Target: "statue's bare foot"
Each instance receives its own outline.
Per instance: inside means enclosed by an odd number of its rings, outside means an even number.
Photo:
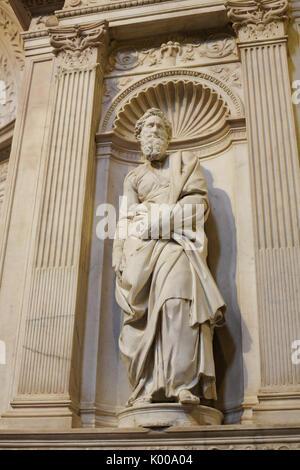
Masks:
[[[135,399],[131,406],[143,406],[143,405],[152,403],[152,397],[148,395]]]
[[[196,405],[200,403],[200,399],[189,391],[190,390],[184,389],[179,392],[178,401],[182,404],[192,404]]]

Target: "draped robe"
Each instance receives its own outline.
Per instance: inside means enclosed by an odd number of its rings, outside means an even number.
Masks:
[[[123,324],[119,340],[119,346],[133,392],[128,402],[129,406],[137,398],[147,395],[160,401],[163,395],[167,401],[176,399],[181,390],[187,389],[197,393],[208,399],[216,399],[215,374],[212,345],[214,327],[224,322],[225,303],[206,264],[207,250],[207,240],[205,234],[199,234],[200,227],[196,227],[197,248],[195,245],[195,235],[191,236],[189,231],[172,232],[171,239],[143,239],[133,236],[128,236],[125,241],[115,238],[113,256],[122,252],[122,277],[116,279],[116,299],[124,314]],[[169,204],[173,212],[187,203],[204,204],[204,220],[208,216],[209,206],[206,182],[198,160],[192,152],[177,152],[169,156],[169,179],[159,177],[147,162],[129,172],[124,181],[124,194],[127,198],[129,209],[133,204],[135,211],[126,215],[128,225],[134,224],[142,212],[141,205],[146,204]],[[120,216],[119,224],[123,221]]]

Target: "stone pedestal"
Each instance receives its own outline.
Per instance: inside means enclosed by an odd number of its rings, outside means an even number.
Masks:
[[[141,406],[126,408],[118,414],[118,426],[121,428],[134,428],[138,427],[153,428],[162,428],[174,426],[183,426],[216,425],[222,424],[223,416],[221,412],[211,407],[199,405],[182,405],[178,403],[158,403],[156,404],[149,404]]]

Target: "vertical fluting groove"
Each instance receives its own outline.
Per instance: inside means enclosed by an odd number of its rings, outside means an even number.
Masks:
[[[277,154],[273,156],[273,161],[278,171],[278,178],[286,180],[286,177],[284,173],[284,168],[280,168],[280,160],[281,156],[278,154],[283,154],[286,158],[286,149],[284,144],[283,127],[283,121],[287,118],[282,113],[280,103],[279,88],[281,79],[277,77],[276,68],[275,51],[278,46],[276,45],[269,49],[269,62],[270,70],[272,70],[271,77],[271,88],[272,86],[274,109],[275,113],[274,118],[276,129],[276,139],[278,148]],[[286,230],[284,228],[286,225],[286,213],[289,212],[289,207],[284,207],[284,203],[283,199],[286,192],[286,184],[283,183],[282,191],[277,191],[278,198],[276,208],[279,213],[279,222],[278,231],[281,235],[283,225],[283,232],[285,233],[284,240],[280,240],[280,246],[287,246]]]
[[[283,250],[278,250],[279,258],[278,263],[280,269],[280,265],[285,265],[281,276],[279,276],[281,280],[281,287],[282,293],[286,293],[287,299],[287,310],[289,317],[289,321],[285,322],[284,316],[282,311],[281,313],[281,325],[285,333],[285,348],[286,354],[288,357],[290,345],[289,343],[292,337],[293,333],[292,329],[293,325],[293,309],[289,289],[289,283],[287,277],[286,261],[289,260],[289,249],[288,249],[285,257],[283,256],[284,254]],[[292,384],[293,382],[292,369],[291,365],[291,360],[287,360],[287,365],[288,383]],[[284,377],[284,370],[283,375]]]
[[[66,192],[67,192],[67,198],[63,215],[63,231],[64,237],[62,237],[61,249],[58,257],[59,261],[59,264],[63,265],[66,264],[67,256],[63,256],[68,250],[68,243],[70,231],[70,224],[72,208],[72,204],[74,188],[75,168],[75,164],[70,165],[69,174],[68,184]],[[82,78],[82,74],[83,73],[79,72],[78,82],[78,86],[76,92],[75,103],[76,101],[76,107],[74,112],[76,116],[81,116],[82,104],[81,97],[79,91],[83,89],[81,84]],[[78,151],[77,147],[78,139],[74,142],[73,136],[71,136],[71,140],[70,151],[71,159],[76,157]],[[73,125],[73,131],[75,136],[77,136],[79,131],[79,123],[80,119],[76,119]]]
[[[257,219],[256,218],[257,224],[258,246],[266,246],[265,235],[264,237],[265,232],[264,227],[262,230],[262,225],[264,225],[263,207],[262,194],[260,175],[257,176],[257,172],[259,167],[259,162],[257,162],[257,147],[254,143],[258,141],[258,132],[256,124],[258,121],[258,117],[256,113],[255,100],[250,98],[255,95],[255,90],[253,80],[253,73],[252,52],[251,54],[252,48],[249,48],[248,53],[248,59],[249,65],[248,69],[249,77],[249,88],[248,93],[249,115],[250,127],[251,131],[250,135],[252,151],[252,169],[254,181],[254,191],[256,203]]]
[[[44,245],[45,241],[42,237],[47,220],[45,216],[45,204],[49,197],[49,192],[52,186],[53,170],[52,162],[51,158],[52,148],[55,147],[56,149],[58,126],[57,122],[59,121],[61,111],[63,104],[63,91],[65,88],[65,78],[64,76],[62,80],[56,79],[56,93],[55,106],[56,112],[53,119],[52,124],[51,132],[49,138],[49,147],[51,146],[51,150],[49,149],[49,157],[46,163],[46,171],[45,180],[51,181],[47,185],[46,183],[44,192],[40,217],[41,218],[39,231],[35,254],[35,263],[37,267],[41,266],[44,250]]]
[[[47,257],[44,261],[44,266],[55,266],[55,253],[56,245],[55,241],[60,221],[59,213],[61,197],[64,195],[64,181],[66,176],[64,171],[66,156],[66,152],[68,141],[68,134],[71,117],[71,112],[73,104],[71,100],[73,91],[76,72],[68,75],[71,77],[67,93],[67,100],[61,125],[61,132],[58,152],[59,154],[58,161],[58,165],[56,169],[57,174],[55,190],[52,199],[52,211],[51,218],[49,221],[47,233],[48,252]]]
[[[247,115],[247,132],[249,144],[249,150],[250,154],[249,163],[250,177],[254,183],[255,182],[255,178],[253,156],[253,127],[251,119],[251,110],[250,103],[251,99],[250,90],[250,81],[249,58],[249,53],[248,49],[242,49],[241,53],[243,74],[245,91],[245,104]],[[254,232],[258,235],[254,239],[254,245],[256,249],[260,243],[260,238],[258,224],[259,211],[258,202],[258,196],[257,191],[254,184],[251,184],[251,191],[254,208],[253,212]],[[259,290],[259,284],[258,287]]]
[[[40,260],[41,258],[41,267],[49,265],[49,250],[51,243],[51,228],[53,217],[53,206],[56,198],[57,186],[57,182],[59,174],[59,167],[61,155],[61,138],[63,131],[63,126],[65,118],[66,103],[68,98],[70,77],[69,74],[64,76],[60,92],[63,93],[61,107],[58,120],[56,124],[54,145],[51,141],[50,157],[49,157],[51,169],[51,177],[47,178],[46,187],[46,194],[44,200],[42,211],[42,215],[44,222],[42,227],[41,236],[42,245],[38,247],[38,251],[41,251]]]
[[[264,72],[269,74],[270,78],[269,88],[270,94],[269,106],[270,110],[269,114],[271,123],[272,132],[270,136],[270,139],[272,147],[272,151],[270,158],[273,163],[274,171],[274,180],[276,183],[276,187],[275,198],[276,204],[272,204],[275,210],[276,215],[279,211],[279,216],[277,218],[278,234],[279,236],[275,247],[286,246],[286,235],[284,227],[284,216],[282,204],[282,196],[286,189],[282,180],[282,175],[280,169],[280,165],[277,157],[280,146],[280,141],[278,141],[279,137],[277,131],[276,122],[277,110],[275,109],[278,98],[278,92],[277,88],[278,86],[273,75],[270,60],[264,62]],[[272,76],[274,81],[272,84]]]
[[[66,200],[68,191],[68,182],[70,175],[70,166],[72,166],[72,155],[70,150],[72,146],[72,130],[74,127],[74,120],[76,120],[76,101],[74,101],[74,91],[78,87],[77,80],[78,72],[73,72],[73,78],[72,87],[70,91],[70,106],[65,113],[69,115],[64,133],[64,140],[62,143],[62,148],[65,149],[61,159],[60,172],[62,176],[61,179],[61,188],[58,188],[58,201],[55,208],[52,228],[53,234],[53,238],[51,246],[52,260],[50,256],[50,265],[55,266],[59,266],[59,257],[57,252],[60,251],[60,246],[63,241],[64,233],[61,226],[64,224],[64,208],[66,204]]]
[[[262,99],[266,101],[267,91],[269,91],[269,102],[264,101],[265,106],[261,118],[264,128],[264,142],[266,151],[264,157],[266,161],[266,173],[267,187],[268,191],[264,190],[265,195],[264,196],[269,202],[269,217],[270,242],[266,247],[278,247],[279,245],[277,226],[278,226],[278,216],[276,208],[276,202],[274,205],[273,201],[277,201],[278,195],[278,191],[276,191],[276,171],[274,165],[274,160],[273,156],[276,151],[276,147],[274,145],[276,134],[274,127],[274,112],[273,107],[271,78],[268,67],[269,63],[266,59],[269,46],[258,49],[258,55],[260,52],[260,70],[264,71],[261,78],[265,88],[262,91]]]
[[[265,365],[262,384],[264,386],[277,386],[296,385],[300,381],[299,373],[293,366],[291,361],[292,345],[293,340],[299,339],[300,331],[300,324],[299,319],[300,315],[299,302],[297,299],[297,275],[299,263],[299,253],[297,247],[284,247],[277,249],[260,250],[258,255],[260,283],[259,293],[264,314],[261,320],[262,329],[261,340],[261,348],[263,355]]]
[[[45,348],[45,341],[46,319],[41,319],[40,325],[40,329],[39,342],[33,345],[35,351],[37,355],[31,384],[29,384],[31,389],[38,390],[36,391],[41,392],[41,385],[38,381],[39,373],[43,373],[43,362],[46,363]],[[44,280],[43,301],[43,309],[45,312],[49,312],[49,307],[50,297],[49,292],[52,280],[51,271],[45,272]]]
[[[297,173],[297,154],[295,145],[293,116],[291,112],[289,89],[284,80],[288,80],[285,46],[280,44],[252,46],[242,49],[242,59],[244,72],[246,104],[248,115],[248,128],[250,155],[250,167],[254,200],[254,222],[256,234],[256,252],[258,297],[260,312],[260,335],[262,387],[282,387],[299,383],[299,372],[291,363],[292,341],[300,337],[300,319],[297,278],[299,253],[297,244],[298,236],[296,220],[297,183],[295,178]]]
[[[44,278],[42,278],[40,284],[41,282],[41,306],[40,311],[41,312],[37,312],[37,320],[39,323],[39,327],[37,333],[37,335],[33,337],[32,343],[27,345],[28,349],[27,350],[27,358],[32,353],[33,359],[31,378],[25,376],[25,392],[29,392],[31,388],[30,385],[34,382],[35,372],[35,368],[38,367],[39,359],[38,353],[41,340],[40,340],[42,333],[42,323],[41,319],[39,315],[44,309],[44,297],[45,287]],[[39,278],[39,274],[38,271],[35,275],[34,282],[38,284],[40,280]],[[36,309],[37,299],[33,299],[33,308]]]
[[[270,193],[268,173],[268,162],[266,156],[265,142],[266,138],[264,130],[264,123],[262,105],[261,83],[258,74],[258,63],[257,59],[258,49],[254,48],[252,56],[253,77],[257,98],[255,101],[256,110],[256,114],[261,124],[258,128],[258,139],[256,142],[256,153],[255,157],[257,162],[256,168],[261,178],[261,187],[263,211],[264,223],[263,222],[264,236],[266,242],[266,246],[272,246],[272,223],[270,215],[270,202],[265,193]]]
[[[19,392],[36,394],[51,393],[69,393],[72,352],[75,322],[75,311],[77,303],[77,288],[80,265],[80,247],[85,252],[86,238],[81,242],[81,233],[86,197],[84,193],[88,176],[90,177],[89,144],[94,98],[90,96],[90,87],[96,85],[91,79],[95,74],[95,70],[81,70],[70,72],[64,72],[57,78],[56,87],[55,112],[49,137],[49,151],[45,171],[45,186],[39,219],[39,224],[25,330],[25,337],[22,355],[22,367],[19,384]]]
[[[278,341],[274,345],[273,350],[278,350],[280,345],[281,354],[280,355],[278,364],[278,368],[277,384],[280,385],[285,383],[285,374],[288,382],[288,377],[289,361],[286,361],[286,355],[288,339],[287,335],[288,331],[289,318],[286,319],[288,320],[284,325],[283,318],[282,303],[280,300],[276,302],[276,316],[275,321],[277,326],[276,330],[278,331]],[[274,297],[277,293],[275,300],[278,296],[278,292],[280,297],[284,294],[283,283],[283,278],[285,267],[282,262],[280,254],[281,249],[276,249],[271,252],[270,260],[271,268],[274,272],[273,276],[274,280],[273,283],[273,287]],[[289,307],[288,300],[286,307]],[[285,366],[283,371],[283,365]],[[289,313],[287,310],[287,314]]]
[[[86,112],[88,101],[88,92],[90,85],[91,71],[86,72],[88,75],[84,82],[84,95],[83,100],[85,104],[84,111],[85,114]],[[75,254],[75,250],[77,246],[77,253],[80,253],[80,240],[78,236],[73,238],[72,242],[72,246],[70,246],[71,262],[74,263]],[[78,183],[79,189],[86,176],[86,167],[84,170],[84,174],[82,174],[82,159],[79,159],[78,170]],[[81,136],[79,146],[80,150],[78,155],[83,155],[85,144],[85,135],[80,125],[80,131]],[[81,215],[80,212],[79,204],[83,205],[84,201],[79,201],[79,190],[73,199],[75,199],[76,215],[80,214],[82,219],[83,215],[81,209]],[[78,230],[77,228],[81,222],[78,217],[74,218],[74,233],[77,234]],[[85,149],[87,153],[90,149]]]
[[[268,322],[269,309],[267,307],[267,299],[264,295],[263,288],[263,281],[265,278],[267,283],[267,277],[265,274],[265,265],[257,254],[257,259],[258,271],[260,275],[260,281],[257,285],[258,289],[258,297],[261,303],[261,308],[264,313],[264,315],[260,318],[262,330],[266,329],[265,328],[264,324]],[[262,365],[261,373],[262,375],[262,380],[268,381],[268,370],[269,364],[267,364],[267,361],[261,361]],[[261,340],[262,339],[260,334],[260,348],[262,357],[267,357],[266,342]]]
[[[35,367],[35,379],[32,385],[32,388],[37,390],[41,393],[43,393],[45,388],[44,385],[44,381],[45,373],[48,373],[51,352],[49,349],[49,339],[51,336],[51,324],[53,315],[51,303],[53,292],[53,285],[55,282],[54,270],[49,270],[46,275],[46,290],[45,288],[46,306],[45,310],[48,314],[48,317],[44,318],[41,326],[43,326],[43,330],[41,338],[41,343],[39,348],[40,356],[39,367]]]
[[[289,184],[287,188],[289,199],[289,203],[291,214],[292,234],[293,238],[292,243],[295,244],[299,243],[299,227],[298,223],[299,219],[297,208],[299,195],[299,191],[297,177],[299,175],[298,148],[297,150],[295,127],[292,104],[289,87],[284,87],[281,80],[280,86],[282,97],[282,104],[285,108],[287,119],[284,123],[285,131],[288,136],[288,140],[287,144],[291,157],[288,159],[283,159],[286,166],[286,171],[289,176]],[[286,54],[286,46],[279,48],[281,76],[288,75],[288,68]]]
[[[72,234],[72,217],[78,215],[73,213],[76,212],[73,206],[74,196],[75,187],[74,182],[78,176],[76,172],[76,163],[74,162],[72,169],[72,178],[73,183],[70,189],[70,203],[68,219],[68,223],[65,229],[65,233],[64,246],[62,254],[62,264],[70,265],[72,259],[68,259],[68,255],[70,252],[70,248],[71,242],[70,238]],[[76,144],[74,148],[74,161],[81,157],[79,143],[82,135],[81,124],[81,120],[77,120],[76,126],[76,130],[78,138],[76,140]],[[79,104],[79,111],[80,115],[85,115],[86,110],[83,106],[83,83],[85,79],[85,75],[82,71],[80,74],[80,86],[79,88],[80,92],[78,96]]]
[[[294,246],[293,234],[292,213],[292,201],[289,193],[290,191],[288,182],[293,180],[293,176],[289,172],[287,164],[292,158],[292,154],[290,144],[291,137],[290,135],[290,129],[287,128],[288,116],[288,110],[286,106],[284,93],[282,84],[283,80],[281,65],[281,57],[280,53],[281,45],[278,45],[274,51],[274,62],[279,65],[275,69],[276,73],[278,88],[277,92],[282,122],[282,147],[284,151],[278,153],[279,171],[280,178],[282,185],[282,203],[283,205],[282,210],[283,214],[282,221],[282,228],[285,238],[285,246]],[[284,246],[283,242],[280,246]]]
[[[74,325],[75,319],[75,314],[72,319],[68,318],[65,324],[64,335],[62,335],[62,354],[65,359],[66,360],[62,363],[61,374],[57,374],[58,381],[56,386],[60,389],[68,390],[68,384],[70,372],[71,360],[71,350],[72,346]],[[74,270],[70,268],[69,277],[70,281],[68,284],[67,294],[65,298],[66,306],[66,311],[74,311],[73,303],[74,287]]]
[[[57,351],[56,344],[57,339],[58,335],[58,327],[59,321],[55,322],[55,318],[58,318],[60,313],[60,303],[63,299],[56,294],[56,286],[55,286],[53,298],[55,302],[52,309],[53,320],[52,327],[52,333],[51,337],[49,341],[49,351]],[[50,393],[54,393],[54,390],[52,388],[52,378],[54,374],[53,370],[54,366],[54,361],[51,361],[49,365],[45,379],[45,389]],[[55,277],[59,276],[58,275],[58,268],[54,268]],[[62,291],[64,294],[64,285],[62,282]],[[61,310],[63,314],[64,312],[63,307]]]
[[[73,191],[74,182],[73,180],[74,164],[73,160],[76,158],[76,154],[73,148],[74,141],[73,136],[76,135],[75,128],[77,132],[77,124],[79,120],[77,117],[78,103],[77,99],[78,97],[78,91],[80,88],[80,72],[77,72],[77,83],[76,89],[74,86],[75,100],[73,96],[74,110],[73,108],[74,117],[71,124],[71,133],[66,154],[66,163],[68,166],[66,173],[66,181],[64,185],[64,197],[62,206],[59,211],[59,217],[60,221],[59,234],[57,237],[60,241],[60,246],[57,247],[56,259],[56,263],[59,267],[61,264],[61,255],[65,242],[69,216],[68,211],[69,207],[70,191],[74,192]]]

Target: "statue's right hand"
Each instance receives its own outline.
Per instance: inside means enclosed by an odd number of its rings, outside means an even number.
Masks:
[[[113,253],[112,267],[116,273],[117,277],[121,280],[122,277],[123,267],[122,263],[123,253],[121,250],[115,250]]]

